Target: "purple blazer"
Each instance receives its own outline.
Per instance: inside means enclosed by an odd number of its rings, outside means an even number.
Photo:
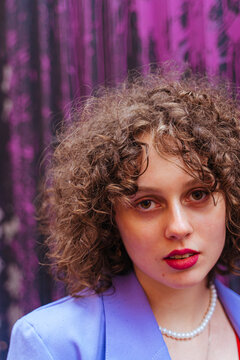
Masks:
[[[114,294],[111,289],[102,296],[95,295],[81,299],[67,297],[37,309],[17,321],[13,328],[7,360],[64,360],[68,359],[75,360],[131,360],[135,359],[148,360],[170,360],[169,353],[147,299],[143,290],[133,273],[129,275],[117,277],[114,282],[116,290]],[[240,338],[240,296],[216,280],[218,295],[231,322]]]

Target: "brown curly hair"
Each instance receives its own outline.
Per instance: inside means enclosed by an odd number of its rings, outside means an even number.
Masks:
[[[162,152],[181,157],[192,176],[196,176],[210,187],[212,192],[220,191],[225,195],[227,212],[226,221],[227,232],[224,250],[214,270],[226,273],[237,271],[237,262],[239,258],[240,212],[240,128],[239,124],[240,114],[237,102],[232,100],[228,94],[228,89],[203,79],[191,76],[185,79],[168,74],[164,75],[159,73],[137,78],[130,82],[125,82],[114,89],[101,89],[95,96],[89,97],[75,113],[75,120],[58,135],[58,143],[53,154],[48,173],[42,206],[42,219],[48,227],[48,236],[47,243],[52,263],[58,277],[67,284],[69,293],[76,297],[81,290],[87,289],[100,294],[111,286],[113,276],[126,273],[133,267],[121,240],[120,235],[114,220],[114,203],[116,199],[128,203],[129,197],[137,191],[136,181],[140,175],[143,149],[140,139],[142,134],[152,132],[155,142]]]

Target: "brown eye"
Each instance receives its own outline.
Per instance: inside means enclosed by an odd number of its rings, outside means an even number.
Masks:
[[[196,201],[199,201],[203,199],[207,194],[207,192],[202,190],[196,190],[191,193],[191,198]]]
[[[138,209],[138,210],[142,212],[146,212],[154,210],[158,208],[161,208],[161,203],[160,203],[157,201],[150,199],[143,199],[135,202],[134,207]]]
[[[152,203],[152,201],[150,200],[145,200],[141,201],[138,205],[143,209],[149,209],[151,207]]]

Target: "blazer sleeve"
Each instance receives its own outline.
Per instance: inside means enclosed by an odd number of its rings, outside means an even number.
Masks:
[[[19,319],[15,324],[13,328],[11,337],[9,350],[7,360],[17,360],[15,359],[22,360],[55,360],[49,352],[41,337],[38,335],[33,326],[24,319]]]

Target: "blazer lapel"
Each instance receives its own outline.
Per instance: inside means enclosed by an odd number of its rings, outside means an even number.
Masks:
[[[106,329],[106,360],[130,360],[134,359],[149,360],[171,360],[166,346],[145,294],[133,273],[129,275],[118,277],[114,280],[115,292],[110,290],[104,294],[103,301],[105,313]]]
[[[106,336],[106,360],[130,360],[134,359],[149,360],[171,360],[169,353],[162,336],[145,294],[133,272],[129,275],[125,276],[120,276],[114,279],[115,293],[111,289],[103,295],[103,302],[105,314]],[[220,281],[216,280],[215,282],[219,298],[237,334],[240,338],[240,297],[230,289],[223,285]]]
[[[217,290],[219,298],[228,316],[230,321],[239,337],[240,339],[240,299],[239,295],[234,292],[221,283],[220,281],[216,280],[215,283]]]

